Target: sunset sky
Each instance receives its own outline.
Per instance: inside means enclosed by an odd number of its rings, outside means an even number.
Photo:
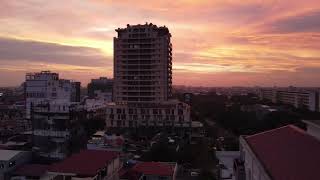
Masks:
[[[58,72],[62,78],[80,80],[85,86],[89,80],[101,76],[112,77],[113,61],[113,38],[117,33],[113,30],[119,27],[124,27],[128,24],[143,24],[148,22],[161,26],[166,25],[172,34],[173,52],[173,83],[177,85],[210,86],[252,86],[256,85],[265,86],[320,86],[320,0],[314,0],[167,0],[156,1],[148,0],[144,1],[134,0],[58,0],[54,1],[38,0],[0,0],[0,86],[11,86],[18,85],[24,81],[25,73],[44,70],[49,70]]]

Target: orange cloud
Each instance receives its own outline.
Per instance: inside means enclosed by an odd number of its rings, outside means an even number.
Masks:
[[[71,54],[59,54],[59,59],[41,59],[37,56],[29,56],[27,49],[9,49],[20,54],[19,63],[10,62],[6,55],[7,51],[0,53],[1,68],[0,75],[7,75],[16,72],[22,72],[38,70],[45,68],[57,71],[71,78],[75,78],[87,82],[89,78],[96,76],[112,76],[113,38],[117,34],[114,30],[118,27],[124,27],[128,24],[151,22],[155,24],[168,26],[172,35],[174,62],[174,84],[180,84],[189,83],[193,85],[208,85],[212,86],[229,85],[287,85],[317,85],[319,76],[320,62],[319,44],[320,36],[320,15],[319,0],[302,1],[298,0],[267,1],[259,0],[244,0],[240,1],[228,0],[177,0],[151,1],[139,0],[135,1],[123,0],[119,1],[109,0],[94,0],[90,1],[72,0],[64,2],[32,0],[28,1],[11,0],[0,2],[0,36],[6,38],[37,42],[42,48],[45,44],[55,44],[67,47],[74,47],[72,54],[88,54],[78,58],[83,60],[87,59],[91,66],[87,66],[86,61],[73,64],[73,58],[67,59]],[[0,80],[0,86],[21,81],[17,76],[12,76],[12,80]],[[31,65],[28,67],[21,65],[22,62]],[[84,53],[82,48],[91,49]],[[5,47],[5,45],[0,42],[0,47]],[[86,71],[89,67],[91,74]]]

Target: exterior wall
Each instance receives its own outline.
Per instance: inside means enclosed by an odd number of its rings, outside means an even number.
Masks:
[[[187,127],[191,127],[190,110],[190,106],[184,103],[180,102],[174,102],[172,103],[162,104],[158,106],[150,107],[132,107],[124,105],[119,105],[111,104],[107,107],[106,112],[106,127],[128,127],[151,126],[164,126]]]
[[[117,102],[142,103],[157,103],[168,100],[171,96],[172,82],[172,46],[170,41],[171,35],[167,27],[158,27],[155,25],[146,23],[145,25],[127,25],[127,28],[121,29],[116,29],[118,36],[114,38],[114,101]]]
[[[259,95],[259,96],[261,100],[266,99],[272,101],[274,103],[276,103],[277,102],[277,98],[276,91],[272,89],[261,89]]]
[[[307,133],[311,135],[320,140],[320,124],[310,121],[308,121],[304,120],[303,123],[304,121],[307,125]]]
[[[225,168],[219,168],[219,175],[220,179],[233,179],[236,173],[234,171],[234,159],[236,159],[240,157],[240,152],[238,151],[216,151],[216,156],[219,161],[219,164],[223,164]]]
[[[318,127],[316,127],[308,125],[307,129],[307,133],[315,137],[320,140],[320,128]]]
[[[36,153],[41,157],[52,159],[63,159],[69,154],[70,148],[69,146],[72,135],[72,129],[77,127],[73,125],[76,123],[72,121],[70,114],[70,109],[71,103],[64,101],[49,101],[46,103],[42,102],[42,104],[39,104],[33,108],[32,114],[33,130],[33,148]]]
[[[121,167],[120,165],[120,161],[119,157],[118,157],[108,164],[107,171],[107,177],[104,179],[113,180],[117,180],[119,179],[118,172],[119,171]]]
[[[242,161],[244,161],[245,168],[246,180],[272,180],[268,175],[263,166],[253,152],[243,137],[240,137],[240,154]]]
[[[308,98],[308,102],[307,100],[306,105],[308,105],[310,111],[317,111],[318,107],[317,109],[317,101],[316,103],[317,99],[317,95],[318,96],[316,92],[310,92],[307,98]],[[303,101],[305,99],[304,97]]]

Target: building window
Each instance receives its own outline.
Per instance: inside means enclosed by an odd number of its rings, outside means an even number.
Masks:
[[[157,109],[153,109],[153,114],[158,114],[158,110]]]
[[[10,163],[9,161],[9,167],[11,167],[15,166],[16,162],[15,161],[11,161]]]

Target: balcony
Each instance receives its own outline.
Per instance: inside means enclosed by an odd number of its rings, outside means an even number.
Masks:
[[[34,130],[33,133],[33,135],[38,136],[43,136],[58,137],[66,138],[69,137],[70,133],[67,131],[61,131],[45,130]]]

